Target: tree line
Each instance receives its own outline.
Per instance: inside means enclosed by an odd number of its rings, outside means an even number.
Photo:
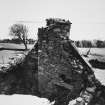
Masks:
[[[13,38],[11,39],[4,39],[0,40],[0,43],[13,43],[18,44],[22,44],[22,41],[17,38]],[[31,38],[30,38],[28,39],[27,40],[27,44],[34,44],[35,41],[37,41]]]
[[[77,47],[86,48],[93,48],[91,47],[96,48],[104,48],[105,46],[105,39],[104,41],[100,40],[91,40],[93,41],[89,40],[83,40],[79,41],[74,41],[74,42]]]
[[[84,40],[78,41],[80,40],[76,41],[73,41],[74,43],[77,47],[86,48],[93,48],[91,47],[96,48],[104,48],[105,46],[105,41],[99,40],[91,40],[93,41],[88,40]],[[22,41],[18,38],[14,38],[10,39],[4,39],[0,40],[0,43],[9,43],[22,44]],[[27,39],[27,44],[35,44],[33,43],[37,40],[30,38]]]

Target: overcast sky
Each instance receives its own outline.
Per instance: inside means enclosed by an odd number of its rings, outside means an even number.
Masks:
[[[31,38],[36,37],[37,28],[44,25],[44,21],[46,18],[53,17],[68,19],[72,22],[71,33],[71,39],[77,40],[86,39],[100,39],[105,40],[105,0],[0,0],[0,39],[3,38],[7,38],[9,33],[9,27],[14,23],[19,23],[19,21],[29,21],[29,22],[25,23],[29,28]],[[31,20],[33,22],[35,23],[30,23]]]

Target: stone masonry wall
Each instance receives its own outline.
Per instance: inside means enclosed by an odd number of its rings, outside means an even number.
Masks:
[[[87,101],[88,105],[105,105],[105,87],[101,85],[101,84],[96,78],[93,71],[83,59],[80,55],[75,47],[72,43],[69,38],[70,32],[71,22],[60,19],[47,19],[46,21],[47,23],[45,28],[39,28],[38,31],[38,39],[37,44],[36,42],[33,48],[32,48],[23,60],[16,65],[11,67],[5,71],[0,71],[0,94],[26,94],[35,95],[41,97],[47,98],[51,101],[55,100],[55,104],[53,105],[68,105],[69,101],[78,97],[82,97],[82,103],[76,105],[84,105]]]

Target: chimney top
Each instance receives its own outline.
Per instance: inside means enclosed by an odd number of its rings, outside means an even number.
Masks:
[[[48,18],[50,19],[46,19],[46,24],[47,26],[60,24],[67,25],[73,24],[68,20],[66,22],[66,20],[58,18]]]

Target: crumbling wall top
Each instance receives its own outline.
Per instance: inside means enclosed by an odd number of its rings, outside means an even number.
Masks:
[[[58,18],[48,18],[50,19],[46,19],[47,24],[46,22],[47,27],[48,26],[52,25],[56,24],[55,25],[59,24],[68,25],[72,24],[68,19],[66,22],[66,20]]]
[[[63,19],[55,18],[48,18],[50,19],[46,19],[46,26],[44,29],[43,27],[38,29],[38,40],[42,41],[43,40],[50,40],[55,39],[59,37],[59,39],[63,39],[61,38],[65,39],[69,38],[71,25],[72,24],[68,19],[67,21]]]

